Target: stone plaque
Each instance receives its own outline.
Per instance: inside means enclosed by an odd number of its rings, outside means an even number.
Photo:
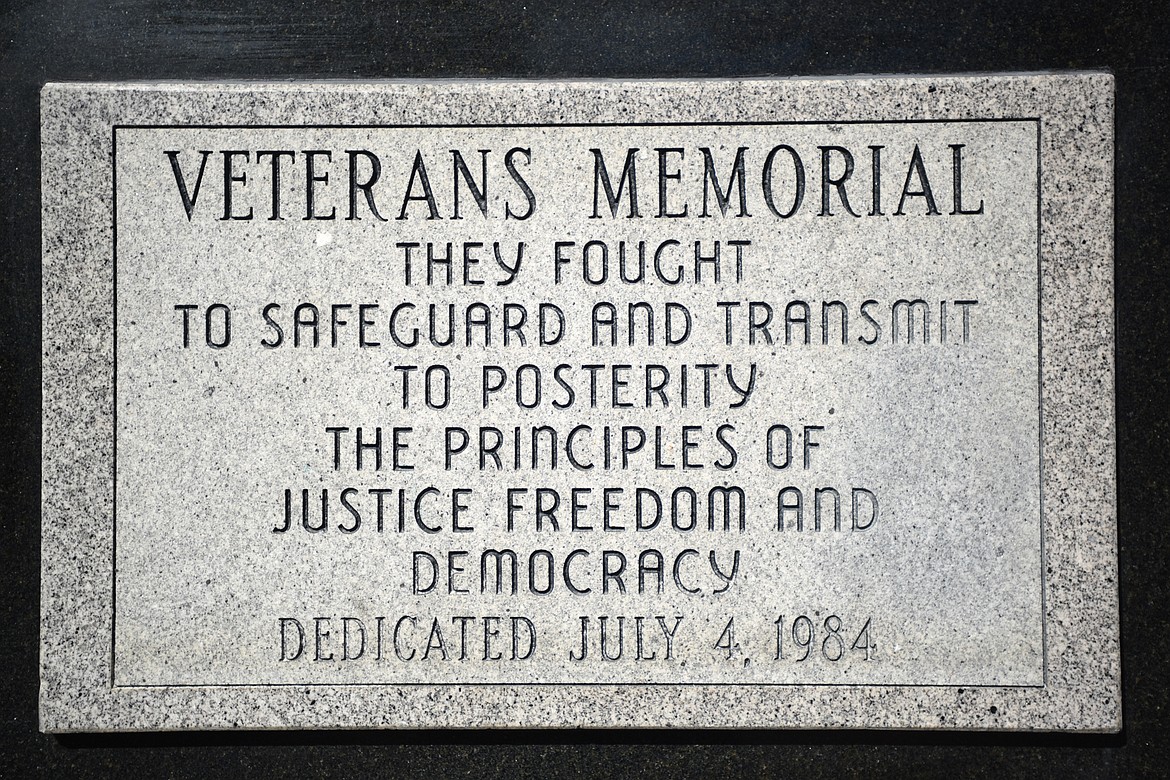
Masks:
[[[1120,726],[1112,368],[1112,77],[1088,75],[697,82],[49,85],[43,92],[44,435],[41,720],[46,731],[114,729],[625,726],[1116,730]]]

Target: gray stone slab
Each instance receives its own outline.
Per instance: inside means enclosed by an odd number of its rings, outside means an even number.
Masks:
[[[1120,727],[1113,406],[1112,229],[1113,80],[1107,74],[664,82],[441,82],[293,84],[50,84],[43,92],[44,393],[41,724],[45,731],[256,728],[605,727],[924,728],[1110,731]]]

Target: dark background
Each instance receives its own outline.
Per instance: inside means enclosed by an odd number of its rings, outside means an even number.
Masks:
[[[146,776],[546,776],[741,777],[1009,776],[1154,777],[1169,775],[1166,659],[1169,648],[1167,563],[1170,493],[1166,470],[1169,361],[1166,340],[1170,253],[1166,89],[1170,68],[1170,25],[1164,1],[942,3],[900,0],[851,5],[822,0],[714,5],[629,2],[414,2],[255,0],[245,4],[159,0],[35,3],[1,0],[0,7],[0,294],[0,686],[0,775],[12,777],[113,775]],[[37,731],[40,435],[39,87],[50,80],[439,77],[667,77],[1026,71],[1105,68],[1117,75],[1116,160],[1117,444],[1125,731],[1117,736],[871,732],[562,731],[267,733],[52,737]]]

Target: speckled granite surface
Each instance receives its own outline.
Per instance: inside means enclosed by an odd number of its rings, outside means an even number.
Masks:
[[[882,727],[1112,730],[1119,722],[1112,392],[1112,81],[1105,75],[811,81],[253,85],[49,85],[43,94],[44,426],[41,726],[47,730],[488,726]],[[810,351],[794,369],[760,361],[769,396],[736,420],[775,413],[779,394],[792,392],[790,411],[803,425],[831,412],[848,432],[823,474],[879,486],[892,507],[869,537],[815,536],[797,560],[790,537],[758,532],[694,547],[744,551],[742,619],[758,636],[781,611],[871,616],[886,627],[870,662],[802,668],[734,657],[734,671],[713,652],[727,601],[693,608],[686,599],[538,604],[538,616],[691,613],[715,633],[691,649],[691,668],[574,667],[563,647],[529,666],[400,667],[278,663],[282,638],[249,626],[277,626],[277,616],[331,615],[339,627],[356,599],[372,615],[426,614],[427,599],[410,600],[401,565],[354,543],[273,542],[280,489],[329,464],[324,427],[360,419],[394,359],[378,357],[381,374],[352,377],[355,352],[343,353],[326,379],[327,357],[298,355],[282,365],[252,345],[245,357],[175,350],[173,306],[184,294],[210,301],[228,288],[245,311],[281,292],[289,299],[335,301],[378,291],[357,267],[390,242],[377,232],[261,225],[226,232],[220,223],[184,219],[171,178],[165,192],[145,175],[170,150],[247,148],[478,148],[485,130],[144,130],[134,125],[544,125],[539,143],[568,160],[575,149],[664,146],[660,130],[566,128],[579,123],[678,123],[815,123],[670,130],[670,146],[775,146],[773,126],[799,151],[831,145],[857,150],[859,179],[871,145],[887,145],[892,197],[911,188],[906,155],[919,143],[943,207],[933,226],[818,222],[817,206],[839,194],[818,180],[821,158],[810,157],[807,220],[794,216],[794,240],[776,241],[776,220],[747,219],[734,233],[770,248],[746,285],[688,290],[697,311],[709,297],[777,300],[936,295],[962,300],[974,284],[995,329],[976,330],[971,350],[876,352],[828,359]],[[954,142],[996,151],[967,161],[968,181],[1003,199],[985,223],[949,215]],[[722,347],[714,327],[700,331],[685,361],[750,362],[751,349]],[[538,193],[567,214],[590,170],[559,178],[533,178]],[[114,361],[114,165],[118,169],[118,362]],[[498,229],[515,241],[517,228],[483,222],[460,238],[445,227],[440,240],[475,240]],[[582,226],[553,218],[534,231],[536,246]],[[563,304],[575,324],[590,311],[579,282]],[[876,363],[868,396],[840,379]],[[777,488],[774,474],[744,466],[744,486]],[[550,289],[532,281],[508,300],[541,300]],[[689,224],[677,234],[713,241],[721,229]],[[597,360],[649,363],[643,351],[626,349]],[[424,412],[410,419],[422,432],[452,423]],[[548,409],[502,417],[511,424],[541,424]],[[589,350],[567,346],[555,362],[586,363]],[[592,485],[595,481],[557,472],[547,484]],[[767,274],[780,267],[793,287],[776,293]],[[610,221],[607,238],[636,238],[627,225]],[[619,410],[593,409],[584,418],[602,426]],[[379,590],[396,592],[397,607],[370,603]],[[181,372],[187,394],[156,385]],[[410,539],[405,549],[448,549],[450,537],[435,545]],[[305,393],[280,395],[294,376],[305,380]],[[273,280],[276,260],[302,278]],[[857,270],[866,254],[894,259]],[[112,564],[117,559],[119,587],[115,622]],[[804,565],[812,582],[784,579]],[[881,447],[859,468],[865,442]],[[642,201],[657,208],[652,177]],[[906,643],[920,649],[903,660],[895,654]],[[915,512],[948,522],[914,524]],[[236,336],[259,337],[241,319]],[[954,412],[976,409],[977,424]]]

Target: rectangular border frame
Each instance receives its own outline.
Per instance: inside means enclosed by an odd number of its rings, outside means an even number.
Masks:
[[[353,686],[583,686],[648,686],[838,687],[991,688],[1043,688],[1047,680],[1047,622],[1045,614],[1043,492],[1043,414],[1042,335],[1039,315],[1036,334],[1037,364],[1038,471],[1039,547],[1038,551],[1042,681],[1039,685],[1007,684],[936,683],[917,685],[902,683],[734,682],[679,682],[611,683],[548,681],[532,682],[462,682],[234,683],[138,684],[120,686],[116,681],[117,568],[117,333],[118,329],[117,268],[118,240],[117,155],[119,130],[263,130],[478,129],[574,127],[755,127],[853,125],[1032,123],[1035,129],[1036,155],[1036,294],[1038,307],[1042,297],[1040,242],[1040,200],[1042,171],[1040,118],[1036,117],[999,117],[963,119],[903,119],[831,121],[817,120],[710,122],[645,122],[508,124],[280,125],[256,124],[116,124],[112,127],[111,176],[113,287],[113,436],[113,510],[111,514],[112,534],[111,654],[110,669],[111,688],[192,688]]]
[[[798,80],[554,82],[400,82],[396,83],[47,85],[42,94],[43,284],[42,672],[41,724],[48,731],[220,728],[639,727],[929,728],[1116,731],[1121,724],[1117,597],[1115,444],[1113,410],[1112,213],[1113,78],[1106,74],[1085,74]],[[831,122],[899,116],[920,120],[1038,116],[1048,182],[1040,181],[1040,277],[1041,377],[1045,618],[1048,670],[1044,689],[880,687],[825,690],[802,684],[771,692],[758,686],[601,686],[569,698],[546,688],[533,695],[508,684],[484,693],[459,684],[430,695],[395,684],[348,691],[335,686],[298,686],[269,692],[250,688],[112,690],[106,640],[112,618],[109,534],[112,523],[112,312],[108,311],[112,280],[109,180],[112,126],[159,116],[160,111],[181,123],[206,123],[224,115],[288,124],[289,114],[411,124],[467,116],[529,121],[589,119],[589,123],[663,120],[682,113],[720,120],[822,116]],[[640,712],[639,693],[669,707]]]

